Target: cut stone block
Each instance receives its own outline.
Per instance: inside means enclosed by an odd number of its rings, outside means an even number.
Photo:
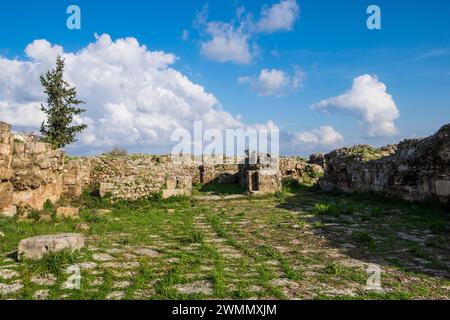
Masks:
[[[165,189],[162,194],[162,198],[165,199],[177,196],[188,196],[189,194],[190,193],[183,189]]]
[[[24,239],[19,242],[18,249],[18,255],[19,259],[27,258],[30,259],[41,259],[45,254],[53,252],[58,252],[66,249],[71,251],[75,251],[80,249],[84,247],[84,236],[80,234],[71,233],[67,233],[67,234],[49,235],[40,236]]]
[[[16,208],[13,204],[14,201],[13,196],[13,185],[9,182],[3,182],[5,183],[0,183],[0,216],[6,216],[10,217],[14,215],[16,212]]]
[[[109,193],[111,193],[114,185],[111,183],[100,183],[99,192],[100,197],[104,197],[105,196]]]
[[[169,190],[176,189],[177,187],[177,178],[175,177],[171,177],[167,178],[167,189]]]
[[[78,208],[66,207],[59,207],[57,210],[57,214],[56,212],[57,217],[62,218],[74,218],[78,217],[79,213],[79,209]]]

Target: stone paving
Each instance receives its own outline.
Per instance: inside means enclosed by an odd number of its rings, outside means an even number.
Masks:
[[[67,280],[71,273],[66,271],[63,275],[43,274],[30,274],[16,261],[3,255],[0,265],[0,298],[53,299],[152,299],[188,297],[196,299],[217,298],[270,299],[312,299],[320,297],[336,298],[343,297],[363,298],[372,293],[386,295],[426,287],[433,291],[433,296],[445,299],[450,297],[449,272],[433,269],[420,259],[410,263],[421,272],[412,274],[401,270],[383,260],[371,259],[351,237],[355,232],[368,231],[368,225],[357,217],[347,218],[346,224],[331,217],[324,220],[309,214],[306,207],[290,210],[277,208],[275,202],[262,199],[258,201],[258,210],[254,210],[255,199],[222,199],[194,211],[189,229],[182,229],[187,220],[178,222],[169,215],[154,229],[131,225],[118,232],[99,235],[93,234],[86,236],[86,246],[79,252],[75,266],[81,270],[81,290],[71,288]],[[367,289],[367,268],[373,264],[379,265],[382,271],[383,288],[378,291]],[[397,232],[398,239],[423,244],[428,236],[422,229],[411,233]],[[133,236],[142,236],[138,243],[133,243]],[[195,235],[193,239],[185,240],[187,234]],[[321,221],[321,228],[313,227]]]

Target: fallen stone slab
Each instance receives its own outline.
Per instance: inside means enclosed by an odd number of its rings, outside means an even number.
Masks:
[[[78,208],[66,207],[59,207],[57,210],[56,214],[58,218],[74,218],[78,217],[79,213],[79,209]]]
[[[188,196],[190,195],[189,192],[183,189],[164,189],[162,194],[162,198],[165,199],[178,196]]]
[[[84,236],[80,234],[71,233],[67,233],[67,234],[49,235],[40,236],[24,239],[19,242],[18,249],[18,258],[21,259],[25,258],[32,259],[40,259],[46,254],[50,252],[57,252],[61,251],[65,249],[72,251],[78,250],[84,247]]]
[[[112,214],[112,210],[106,209],[98,209],[94,212],[96,212],[96,214],[101,215],[107,215]]]

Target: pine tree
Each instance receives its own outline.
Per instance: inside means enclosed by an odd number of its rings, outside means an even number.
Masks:
[[[56,59],[56,68],[47,72],[45,75],[41,75],[40,80],[42,85],[45,89],[47,96],[47,106],[41,105],[41,110],[47,114],[47,121],[42,123],[40,131],[43,136],[45,141],[52,144],[56,148],[61,148],[76,141],[76,135],[84,130],[87,126],[83,124],[81,125],[71,125],[73,121],[74,116],[82,113],[86,110],[77,106],[85,103],[76,98],[77,93],[75,87],[71,87],[63,78],[64,68],[64,60],[59,55]]]

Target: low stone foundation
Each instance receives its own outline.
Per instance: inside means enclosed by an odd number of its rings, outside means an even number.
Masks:
[[[165,199],[176,196],[191,196],[192,194],[192,177],[188,176],[179,177],[181,176],[177,177],[169,177],[167,180],[166,185],[166,189],[163,190],[162,194],[162,198]]]

